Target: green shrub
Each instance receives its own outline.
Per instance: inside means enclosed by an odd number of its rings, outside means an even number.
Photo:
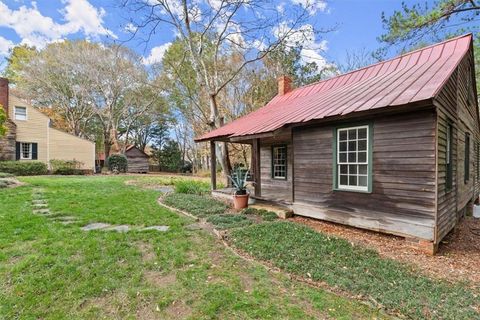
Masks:
[[[82,175],[85,173],[84,172],[81,168],[83,163],[76,160],[64,160],[52,159],[54,160],[50,160],[50,164],[52,173],[58,175]]]
[[[208,194],[210,191],[210,183],[202,181],[194,180],[179,180],[174,182],[175,190],[176,193],[193,194]]]
[[[120,154],[113,154],[108,157],[107,162],[107,166],[111,172],[122,172],[124,173],[127,172],[128,167],[128,163],[127,159],[124,155]]]
[[[207,196],[192,194],[171,193],[165,196],[163,200],[165,204],[187,212],[198,217],[203,217],[211,215],[224,213],[228,206],[224,203]]]
[[[276,213],[265,209],[247,208],[246,208],[241,211],[242,214],[250,215],[257,215],[261,217],[265,221],[272,221],[277,219],[278,217]]]
[[[48,173],[47,165],[45,163],[37,161],[0,161],[0,172],[8,173],[13,174],[19,176],[40,175],[44,175]]]
[[[234,214],[219,214],[221,215],[216,215],[210,216],[207,220],[207,222],[209,222],[213,224],[217,229],[226,229],[242,227],[252,224],[253,222],[244,215]]]

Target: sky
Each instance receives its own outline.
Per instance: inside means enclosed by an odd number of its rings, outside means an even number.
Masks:
[[[123,42],[129,38],[128,27],[128,14],[125,9],[118,6],[119,0],[39,0],[35,1],[17,0],[0,0],[0,59],[4,61],[9,49],[18,44],[23,43],[36,46],[41,48],[50,42],[66,39],[86,38],[93,41],[112,41]],[[313,61],[324,58],[328,61],[340,63],[344,60],[347,51],[356,51],[364,49],[371,52],[380,46],[376,38],[383,33],[381,18],[382,11],[389,15],[396,9],[400,9],[401,2],[392,0],[331,0],[327,1],[317,0],[321,4],[312,14],[312,18],[317,25],[327,28],[335,26],[335,30],[315,39],[315,50],[305,51],[304,58]],[[143,56],[143,62],[147,65],[159,61],[173,39],[174,33],[163,28],[147,45],[134,40],[123,43]],[[287,11],[291,4],[310,0],[283,0],[277,3]],[[404,0],[405,4],[412,4],[417,1]]]

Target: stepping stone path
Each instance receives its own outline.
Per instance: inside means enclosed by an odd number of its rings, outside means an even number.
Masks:
[[[65,216],[57,215],[49,210],[48,202],[45,198],[44,189],[40,188],[34,188],[32,192],[32,210],[33,214],[40,215],[44,216],[55,222],[58,222],[64,225],[72,224],[78,222],[77,218],[73,216]],[[165,232],[169,230],[169,226],[154,226],[144,227],[125,225],[112,225],[107,223],[103,223],[95,222],[81,227],[81,230],[86,231],[91,231],[95,230],[123,232],[136,231],[147,231],[152,230],[160,232]]]
[[[49,207],[48,202],[45,198],[44,189],[40,188],[34,188],[32,192],[32,210],[33,214],[40,215],[47,217],[53,221],[61,223],[65,225],[74,223],[78,222],[76,217],[70,216],[61,216],[54,213],[50,211]]]

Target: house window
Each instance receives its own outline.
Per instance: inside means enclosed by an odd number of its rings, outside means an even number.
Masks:
[[[337,189],[342,190],[365,191],[369,191],[369,157],[370,147],[369,136],[369,125],[337,129],[336,136],[336,147],[337,151],[336,158]]]
[[[453,174],[452,153],[452,146],[453,128],[451,124],[447,124],[446,141],[446,189],[449,190],[452,188],[453,178]]]
[[[22,107],[16,106],[15,109],[15,120],[27,120],[27,112],[26,107]]]
[[[275,179],[287,179],[287,147],[284,145],[280,146],[273,146],[272,149],[272,178]]]
[[[469,133],[465,133],[465,145],[464,164],[464,183],[468,183],[470,175],[470,135]]]
[[[30,143],[21,143],[20,146],[20,159],[23,160],[31,160],[32,158],[32,144]]]

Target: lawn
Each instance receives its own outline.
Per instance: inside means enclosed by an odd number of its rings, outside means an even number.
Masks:
[[[0,319],[98,319],[103,318],[138,319],[315,319],[328,317],[341,319],[385,317],[374,309],[358,302],[290,280],[283,274],[269,272],[258,263],[248,263],[234,255],[212,236],[204,231],[187,227],[193,222],[156,204],[159,192],[123,183],[130,177],[43,177],[21,178],[27,185],[12,189],[0,189],[0,297]],[[161,225],[170,226],[167,232],[150,231],[142,232],[134,230],[124,233],[109,231],[82,231],[80,227],[93,222],[129,225],[139,227]],[[40,194],[48,203],[50,217],[32,213],[32,198]],[[63,225],[61,219],[66,216],[75,218],[72,223]]]

